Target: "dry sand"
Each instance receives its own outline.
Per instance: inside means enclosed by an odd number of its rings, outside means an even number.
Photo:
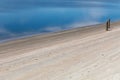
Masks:
[[[0,44],[0,80],[120,80],[120,26],[119,22],[115,22],[117,23],[112,23],[112,26],[111,31],[105,31],[105,25],[96,25],[82,28],[78,28],[66,31],[64,31],[56,33],[46,34],[48,35],[35,36],[27,38],[16,40],[11,41],[3,43]]]

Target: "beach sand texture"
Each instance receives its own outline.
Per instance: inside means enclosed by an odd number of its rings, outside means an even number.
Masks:
[[[120,80],[120,22],[116,22],[111,25],[112,26],[110,31],[105,31],[105,24],[91,26],[82,28],[78,28],[59,32],[55,33],[51,33],[46,35],[35,36],[27,38],[20,39],[6,42],[0,44],[0,80]]]

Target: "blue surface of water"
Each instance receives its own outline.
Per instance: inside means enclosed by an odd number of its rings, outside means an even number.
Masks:
[[[96,24],[105,23],[108,18],[109,20],[109,17],[112,21],[116,21],[120,20],[120,9],[119,2],[115,2],[111,0],[111,2],[105,1],[106,0],[99,2],[101,1],[92,0],[94,1],[87,1],[89,0],[84,1],[74,0],[76,1],[71,0],[67,1],[61,1],[53,0],[55,1],[50,1],[44,0],[46,1],[35,0],[31,0],[31,2],[27,0],[20,0],[22,1],[16,0],[10,0],[12,1],[5,0],[1,0],[0,7],[0,41],[14,38],[19,37],[36,34],[54,32],[78,27]]]

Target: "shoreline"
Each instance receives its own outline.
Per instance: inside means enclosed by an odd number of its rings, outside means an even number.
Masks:
[[[58,33],[60,33],[66,31],[77,29],[81,29],[89,27],[96,27],[100,25],[105,25],[105,23],[99,23],[101,24],[96,24],[84,26],[77,27],[75,28],[71,28],[63,30],[53,32],[43,33],[38,33],[27,35],[14,38],[7,39],[3,40],[0,40],[0,44],[3,43],[9,42],[12,41],[16,41],[16,40],[29,38],[37,36],[41,36],[52,35]],[[116,22],[112,22],[111,25],[113,25],[120,22],[120,21],[114,21]]]
[[[63,32],[66,31],[77,29],[81,29],[79,28],[83,29],[81,28],[91,27],[95,26],[96,27],[99,25],[105,25],[102,23],[100,24],[96,24],[92,25],[82,26],[74,28],[66,29],[58,31],[51,32],[45,33],[38,33],[27,35],[14,38],[7,39],[3,40],[0,40],[0,44],[3,43],[11,41],[16,41],[16,40],[29,38],[37,36],[44,36],[50,34],[50,35]]]

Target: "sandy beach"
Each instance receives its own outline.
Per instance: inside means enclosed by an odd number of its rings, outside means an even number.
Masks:
[[[115,22],[111,24],[111,30],[109,31],[105,31],[105,24],[96,25],[79,28],[53,33],[43,35],[39,35],[31,37],[15,40],[10,41],[2,43],[0,43],[0,80],[120,80],[120,24],[119,22]]]

